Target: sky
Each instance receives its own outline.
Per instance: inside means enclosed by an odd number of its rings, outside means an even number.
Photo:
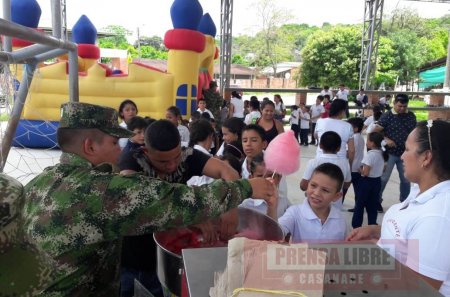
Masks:
[[[67,19],[68,27],[71,28],[83,13],[89,18],[99,31],[108,25],[120,25],[132,31],[134,35],[131,39],[135,38],[138,26],[141,36],[163,36],[166,31],[173,28],[170,17],[170,10],[173,0],[67,0]],[[355,24],[363,22],[364,6],[365,0],[276,0],[276,6],[288,9],[295,18],[290,23],[305,23],[311,25],[321,26],[323,22],[347,24]],[[233,35],[255,34],[260,26],[260,22],[253,8],[256,0],[233,0]],[[385,0],[384,7],[384,15],[390,13],[397,7],[409,7],[417,11],[421,17],[434,18],[449,14],[450,4],[399,0]],[[208,12],[214,21],[219,33],[220,27],[220,0],[200,0],[204,13]],[[51,26],[50,0],[37,0],[43,10],[39,26]],[[3,16],[3,5],[0,1],[1,12]]]

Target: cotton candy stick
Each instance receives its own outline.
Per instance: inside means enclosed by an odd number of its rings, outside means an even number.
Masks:
[[[264,154],[264,159],[267,170],[271,170],[275,173],[275,172],[279,173],[283,175],[287,175],[291,174],[295,172],[299,169],[300,165],[300,147],[298,142],[295,138],[293,130],[290,130],[281,134],[280,134],[271,141],[268,146]]]

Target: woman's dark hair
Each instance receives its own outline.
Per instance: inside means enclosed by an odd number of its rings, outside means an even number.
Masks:
[[[324,133],[323,133],[320,138],[320,147],[324,152],[331,153],[336,153],[340,150],[342,140],[338,133],[337,133],[333,131],[328,131]]]
[[[364,122],[362,118],[356,117],[354,117],[349,119],[346,121],[352,125],[352,126],[357,128],[358,133],[361,132],[364,125]]]
[[[232,97],[240,99],[242,99],[241,95],[236,91],[232,91]]]
[[[234,117],[233,117],[226,120],[225,121],[222,126],[223,127],[227,128],[231,133],[236,134],[238,135],[238,139],[240,140],[242,135],[242,130],[245,126],[245,124],[241,119]]]
[[[201,119],[190,124],[190,133],[189,146],[192,147],[199,142],[206,140],[210,135],[214,134],[214,130],[211,124],[208,120],[204,119]]]
[[[283,103],[283,101],[281,97],[281,95],[277,94],[276,94],[273,96],[279,98],[281,103]]]
[[[298,106],[296,105],[292,105],[291,108],[293,110],[298,110]]]
[[[227,161],[232,168],[238,172],[239,176],[241,176],[242,164],[234,155],[227,153],[223,154],[225,155],[220,156],[220,158],[219,159],[223,161]]]
[[[380,111],[374,111],[373,113],[373,117],[374,121],[378,121],[383,113]]]
[[[261,105],[261,110],[263,110],[267,105],[271,105],[274,109],[275,107],[275,105],[273,101],[269,100],[266,100],[262,102]]]
[[[133,105],[134,106],[136,110],[136,114],[138,113],[138,109],[136,104],[130,99],[125,99],[127,100],[122,101],[119,107],[119,110],[118,108],[120,118],[124,119],[122,114],[125,107],[125,106],[129,104],[129,105]]]
[[[378,132],[370,132],[367,137],[369,141],[373,142],[378,149],[382,149],[382,141],[384,140],[384,136],[382,133]],[[388,155],[387,151],[383,150],[383,155],[384,161],[387,161],[389,158],[389,153]]]
[[[323,163],[315,168],[313,172],[313,175],[317,173],[321,173],[328,176],[329,177],[334,180],[338,183],[337,191],[340,191],[343,185],[344,180],[344,176],[342,171],[337,165],[330,163]]]
[[[374,106],[373,107],[373,111],[372,109],[373,113],[379,112],[382,112],[382,110],[381,106],[377,105],[376,105]]]
[[[148,127],[145,132],[145,144],[147,148],[154,149],[158,151],[169,151],[175,149],[180,143],[180,135],[178,130],[176,126],[171,122],[167,120],[157,120]]]
[[[265,134],[264,127],[263,129],[260,125],[254,124],[249,124],[243,128],[242,133],[245,131],[249,131],[252,130],[258,133],[259,136],[261,137],[262,141],[265,141]]]
[[[418,144],[418,149],[417,153],[420,154],[431,149],[433,161],[432,162],[438,177],[440,181],[445,181],[450,179],[450,132],[450,123],[442,120],[433,120],[431,123],[431,128],[427,127],[428,121],[422,121],[417,124],[416,132],[416,140]],[[429,139],[431,139],[431,148],[430,143]]]
[[[242,161],[245,157],[245,153],[244,155],[241,141],[232,141],[232,142],[228,144],[224,144],[224,150],[223,154],[226,155],[232,155],[240,161]]]
[[[332,101],[329,113],[329,116],[332,117],[337,115],[343,111],[344,111],[347,109],[348,103],[347,101],[340,99],[336,99]]]
[[[253,157],[250,163],[250,172],[253,176],[255,170],[257,166],[262,165],[260,164],[264,163],[264,153],[262,152]]]
[[[260,103],[256,97],[257,96],[253,96],[256,98],[252,98],[250,101],[250,106],[252,110],[259,110],[260,108]]]
[[[178,118],[176,119],[182,120],[182,118],[180,110],[177,106],[169,106],[171,107],[167,108],[167,111],[171,113],[175,116]]]

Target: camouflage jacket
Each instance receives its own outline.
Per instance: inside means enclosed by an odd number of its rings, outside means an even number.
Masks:
[[[9,176],[0,173],[0,296],[36,296],[45,286],[50,281],[52,268],[46,258],[40,254],[36,247],[28,241],[22,230],[22,213],[24,201],[23,188],[22,184]]]
[[[118,294],[117,270],[119,262],[118,243],[122,236],[143,234],[164,229],[196,223],[208,217],[215,217],[229,209],[235,207],[246,197],[251,197],[251,187],[248,181],[240,180],[232,182],[216,181],[206,186],[192,188],[179,184],[173,184],[139,175],[122,176],[114,173],[110,164],[102,164],[95,167],[83,158],[73,154],[63,153],[60,164],[48,168],[25,186],[26,200],[24,208],[25,230],[40,250],[48,254],[54,259],[56,270],[53,284],[46,288],[46,293],[58,292],[58,296],[113,296]]]

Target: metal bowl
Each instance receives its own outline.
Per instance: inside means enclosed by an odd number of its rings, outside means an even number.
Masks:
[[[239,223],[237,229],[237,236],[244,237],[251,239],[259,240],[278,241],[283,240],[283,233],[281,228],[277,222],[270,217],[264,214],[249,208],[242,207],[238,207],[238,215]]]
[[[187,228],[180,228],[154,233],[154,239],[157,245],[157,274],[160,281],[170,292],[181,297],[181,282],[184,266],[182,256],[173,250],[169,245],[180,236],[184,235],[188,232],[195,232]],[[244,236],[251,239],[278,241],[283,239],[283,233],[277,222],[265,215],[254,210],[240,207],[238,210],[238,217],[239,223],[237,229],[237,236]],[[218,242],[216,246],[206,245],[201,245],[197,247],[224,247],[224,242]],[[186,246],[186,248],[194,248],[191,246]]]

